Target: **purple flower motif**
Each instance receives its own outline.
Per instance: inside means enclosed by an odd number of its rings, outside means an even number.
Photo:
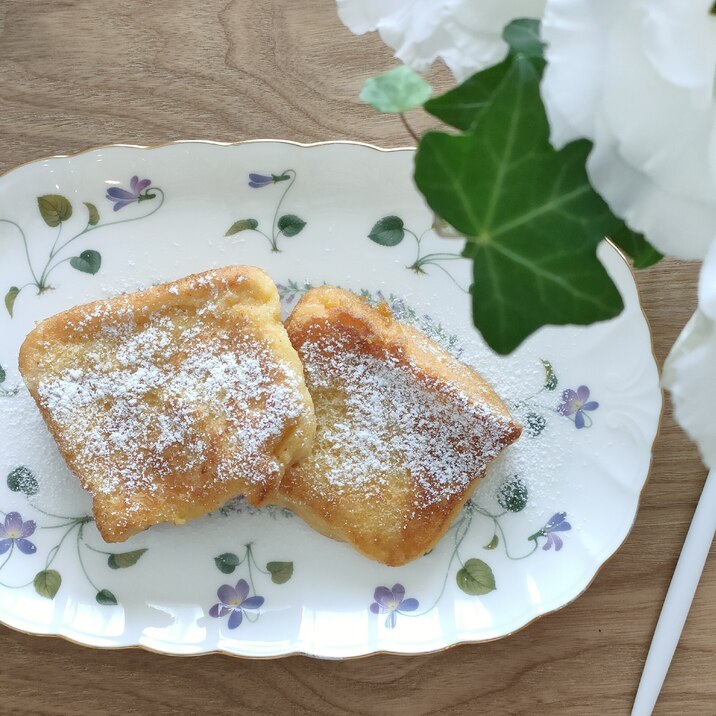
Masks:
[[[370,611],[375,614],[388,614],[385,623],[386,627],[391,629],[395,627],[398,613],[402,613],[415,611],[419,606],[419,601],[413,598],[404,599],[405,589],[402,584],[395,584],[392,589],[382,586],[376,588],[374,594],[374,601],[370,606]]]
[[[0,554],[5,554],[14,544],[23,554],[34,554],[37,548],[34,543],[25,538],[30,536],[35,532],[36,524],[33,520],[23,521],[21,515],[17,512],[10,512],[5,516],[4,524],[0,524]]]
[[[542,550],[549,550],[553,545],[556,552],[562,549],[563,541],[559,535],[554,533],[571,530],[571,524],[566,521],[566,511],[554,514],[546,524],[537,534],[539,536],[544,536],[547,538]]]
[[[119,187],[110,187],[107,191],[106,198],[114,203],[113,211],[117,211],[133,203],[138,202],[145,198],[153,198],[154,195],[142,194],[151,184],[151,180],[147,179],[140,180],[135,174],[130,181],[130,191]]]
[[[578,387],[577,391],[570,389],[565,390],[562,395],[562,402],[557,409],[560,414],[567,417],[574,415],[575,428],[580,429],[591,426],[591,417],[585,416],[584,411],[594,411],[599,407],[599,403],[595,401],[589,401],[590,391],[587,386],[582,385]]]
[[[275,182],[274,181],[273,177],[256,173],[249,173],[249,186],[253,188],[261,188]]]
[[[227,584],[222,585],[217,591],[217,595],[220,601],[211,607],[209,613],[211,617],[219,618],[229,614],[228,629],[235,629],[242,623],[244,611],[258,609],[264,604],[264,598],[260,596],[249,597],[249,586],[245,579],[240,579],[234,587]]]

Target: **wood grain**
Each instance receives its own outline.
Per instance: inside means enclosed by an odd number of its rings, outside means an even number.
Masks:
[[[696,452],[674,422],[667,407],[637,522],[623,549],[604,568],[586,594],[566,608],[508,639],[414,658],[380,656],[345,662],[316,661],[298,656],[276,661],[246,661],[217,655],[191,659],[165,657],[134,650],[106,652],[0,629],[0,712],[18,714],[168,714],[181,713],[442,714],[557,712],[561,715],[628,714],[663,597],[705,476]],[[394,64],[389,51],[376,36],[354,37],[339,23],[332,0],[277,0],[259,3],[209,0],[121,0],[4,0],[0,4],[0,170],[47,155],[118,141],[145,145],[184,137],[229,140],[263,137],[298,140],[355,139],[392,147],[410,143],[399,121],[377,115],[356,100],[363,79]],[[716,563],[712,553],[656,714],[716,714]],[[639,285],[660,363],[694,307],[697,265],[668,261],[639,275]],[[451,79],[443,68],[429,77],[437,87],[448,88]],[[418,130],[431,126],[428,118],[416,117]]]

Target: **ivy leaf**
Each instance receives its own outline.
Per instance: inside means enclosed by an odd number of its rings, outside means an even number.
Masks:
[[[83,202],[88,211],[88,225],[94,226],[99,223],[100,217],[97,207],[93,203],[87,202]]]
[[[40,213],[46,224],[51,227],[57,227],[64,221],[68,220],[72,214],[72,205],[66,198],[60,195],[51,194],[40,196],[37,200]]]
[[[77,270],[86,273],[94,275],[98,272],[101,266],[101,256],[99,252],[92,250],[85,250],[77,257],[72,257],[70,260],[70,265]]]
[[[20,292],[21,289],[13,285],[8,291],[6,295],[4,300],[6,308],[10,316],[13,317],[13,313],[15,301]]]
[[[9,489],[14,492],[21,492],[27,496],[31,496],[37,494],[39,490],[38,482],[33,472],[28,468],[24,466],[20,466],[11,471],[7,477],[7,484]]]
[[[556,374],[551,363],[544,359],[540,359],[542,363],[545,370],[545,377],[544,388],[551,391],[555,390],[558,384],[558,379]]]
[[[405,235],[403,220],[397,216],[391,215],[379,219],[372,228],[368,236],[372,241],[382,246],[390,247],[398,245],[403,239]]]
[[[469,130],[477,120],[481,112],[487,105],[508,71],[512,60],[508,59],[500,63],[473,75],[455,88],[425,103],[424,109],[431,114],[447,124],[461,130]]]
[[[294,236],[301,232],[307,223],[294,214],[288,214],[280,217],[278,221],[278,228],[285,236],[290,237]]]
[[[282,584],[288,581],[292,577],[294,568],[293,562],[288,562],[272,561],[274,562],[267,562],[266,569],[270,572],[272,581],[277,584]]]
[[[505,29],[503,34],[510,47],[510,56],[502,62],[473,75],[455,88],[425,103],[424,109],[431,114],[447,124],[461,130],[469,130],[477,121],[481,112],[489,103],[510,69],[514,55],[519,54],[530,59],[535,67],[540,71],[544,68],[543,51],[544,46],[539,37],[539,21],[526,19],[513,21]]]
[[[595,253],[598,245],[616,219],[589,183],[584,165],[592,144],[585,140],[571,143],[558,152],[549,144],[549,127],[539,93],[540,72],[530,60],[519,54],[513,59],[509,71],[469,132],[461,137],[433,131],[425,135],[416,154],[415,181],[433,210],[468,238],[463,254],[473,260],[473,321],[491,347],[499,353],[508,354],[537,329],[546,324],[587,324],[617,316],[623,308],[622,297]]]
[[[138,562],[138,561],[147,550],[147,548],[122,553],[118,553],[109,555],[108,560],[108,566],[113,569],[119,569],[131,567]]]
[[[484,549],[489,550],[493,550],[497,547],[499,543],[499,539],[496,533],[495,533],[489,543],[484,546]]]
[[[116,598],[112,592],[106,589],[101,589],[96,595],[96,601],[101,605],[117,605],[118,603]]]
[[[258,221],[254,219],[243,219],[237,221],[229,228],[225,234],[225,236],[229,236],[234,235],[242,231],[249,230],[255,230],[258,226]]]
[[[643,269],[653,265],[660,261],[664,256],[647,242],[643,235],[635,232],[628,227],[624,222],[620,222],[620,224],[610,233],[609,238],[626,254],[633,260],[634,269]]]
[[[528,491],[527,486],[523,479],[516,475],[505,480],[501,485],[497,494],[497,501],[502,508],[508,511],[516,513],[521,511],[526,507],[528,500]]]
[[[504,28],[503,37],[509,46],[511,55],[520,55],[538,62],[543,61],[545,44],[540,37],[540,23],[537,19],[521,18],[511,22]]]
[[[240,563],[239,557],[233,553],[224,553],[214,558],[216,567],[224,574],[230,574],[234,572],[236,568]]]
[[[422,106],[431,97],[432,87],[419,74],[406,65],[402,65],[366,81],[360,93],[360,99],[383,113],[402,113]]]
[[[467,561],[461,569],[457,572],[456,579],[458,587],[468,595],[477,596],[485,595],[496,589],[496,584],[494,574],[489,565],[480,559],[472,558]]]
[[[56,595],[61,585],[62,581],[60,573],[55,570],[44,570],[37,573],[33,581],[34,588],[39,595],[52,600]]]

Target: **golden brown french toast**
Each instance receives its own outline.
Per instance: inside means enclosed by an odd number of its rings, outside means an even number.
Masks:
[[[70,469],[93,496],[93,509],[98,529],[107,542],[122,541],[151,525],[166,522],[180,524],[216,509],[242,493],[253,506],[263,504],[276,489],[287,465],[309,453],[315,429],[312,402],[304,382],[301,364],[280,320],[279,295],[271,278],[255,267],[239,266],[215,270],[136,293],[77,307],[44,320],[28,335],[20,351],[19,365],[22,375]]]
[[[394,320],[386,304],[374,309],[349,291],[326,286],[310,290],[298,303],[287,323],[288,334],[303,362],[307,385],[314,401],[317,424],[316,440],[309,456],[287,470],[279,486],[278,502],[294,511],[319,532],[347,542],[368,557],[389,565],[401,565],[428,552],[447,530],[492,459],[521,435],[521,427],[513,422],[506,407],[489,385],[472,369],[458,361],[420,331]]]

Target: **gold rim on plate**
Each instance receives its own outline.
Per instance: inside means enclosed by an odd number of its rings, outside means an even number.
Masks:
[[[651,476],[654,457],[653,448],[660,436],[665,409],[663,390],[660,383],[661,407],[656,431],[651,447],[651,455],[647,474],[638,496],[633,521],[623,539],[610,555],[600,564],[586,586],[575,596],[560,606],[538,615],[512,631],[496,637],[473,640],[461,640],[436,649],[417,652],[399,652],[387,650],[378,650],[352,656],[326,657],[302,651],[295,651],[276,655],[256,656],[242,655],[219,649],[192,653],[180,654],[160,650],[141,644],[118,646],[114,645],[100,646],[80,641],[66,635],[27,631],[11,625],[0,619],[1,624],[12,631],[30,636],[59,639],[71,644],[102,651],[137,650],[164,656],[188,658],[215,655],[222,655],[244,660],[272,660],[299,656],[339,661],[367,658],[376,655],[386,655],[404,657],[416,657],[440,653],[457,647],[490,643],[510,637],[522,631],[539,620],[563,610],[584,595],[605,567],[623,546],[633,531],[645,489]],[[340,145],[357,146],[384,153],[413,152],[416,147],[410,146],[388,148],[353,140],[333,140],[305,143],[282,139],[253,139],[228,142],[209,140],[173,140],[150,145],[140,145],[125,143],[94,146],[66,154],[58,154],[31,160],[14,166],[0,173],[0,179],[20,168],[57,159],[69,159],[104,149],[121,148],[147,150],[153,150],[176,145],[190,145],[195,144],[227,147],[251,144],[284,144],[305,148]],[[611,239],[605,236],[605,241],[613,248],[628,268],[638,292],[638,286],[633,268],[625,255]],[[657,367],[658,363],[654,348],[654,341],[650,323],[640,299],[639,307],[649,332],[651,354]]]

